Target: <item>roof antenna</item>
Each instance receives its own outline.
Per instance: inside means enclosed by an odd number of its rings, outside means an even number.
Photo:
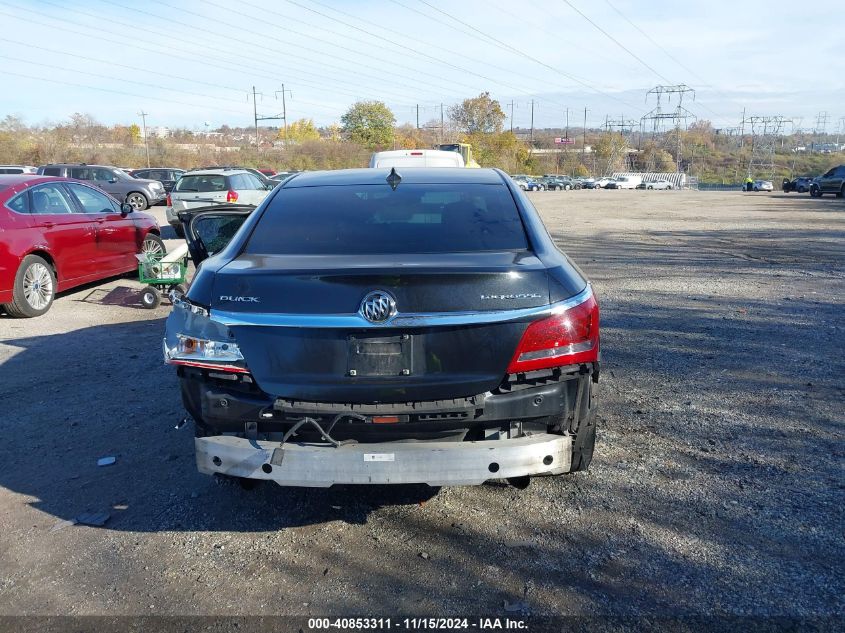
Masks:
[[[387,178],[387,182],[391,187],[392,190],[395,191],[402,179],[400,175],[396,172],[395,167],[392,167],[390,172]]]

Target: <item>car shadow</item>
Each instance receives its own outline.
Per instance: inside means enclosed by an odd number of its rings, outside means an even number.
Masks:
[[[4,378],[0,387],[1,431],[5,439],[0,454],[4,466],[0,471],[0,486],[29,498],[28,504],[46,514],[60,527],[87,513],[109,513],[104,529],[137,531],[186,530],[272,530],[337,521],[364,524],[372,511],[387,505],[410,505],[423,503],[437,494],[437,489],[426,486],[360,486],[325,489],[285,488],[263,481],[251,490],[198,473],[195,466],[192,421],[177,429],[184,416],[174,369],[163,364],[160,353],[164,318],[95,326],[61,334],[4,340],[4,344],[17,349],[1,366]],[[115,457],[114,465],[97,466],[101,457]]]

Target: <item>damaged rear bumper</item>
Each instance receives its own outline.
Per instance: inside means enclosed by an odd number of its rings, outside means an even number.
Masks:
[[[518,438],[460,442],[438,441],[422,441],[344,444],[338,447],[322,444],[288,443],[279,451],[279,442],[246,439],[228,435],[195,438],[197,466],[200,472],[207,474],[218,473],[236,477],[271,480],[285,486],[326,487],[336,484],[400,484],[423,483],[433,486],[460,485],[478,485],[488,480],[533,475],[551,475],[569,472],[572,458],[572,438],[568,436],[540,433]]]

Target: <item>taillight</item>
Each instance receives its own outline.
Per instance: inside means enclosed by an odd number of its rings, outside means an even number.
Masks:
[[[166,205],[168,206],[172,206],[172,201],[171,194],[169,193],[167,193],[166,198]]]
[[[567,365],[594,362],[598,361],[599,345],[599,306],[593,294],[583,302],[553,315],[530,324],[523,335],[507,371],[509,373],[517,373]]]
[[[237,192],[233,190],[229,190],[227,193],[227,197],[226,199],[227,203],[232,203],[237,202],[238,198],[238,194]]]

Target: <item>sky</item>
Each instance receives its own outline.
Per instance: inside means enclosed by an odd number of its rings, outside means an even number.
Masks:
[[[74,111],[89,114],[104,124],[139,124],[142,110],[149,126],[183,127],[194,130],[253,125],[253,86],[259,116],[277,116],[286,108],[288,122],[307,117],[324,126],[335,122],[357,100],[384,100],[402,123],[421,124],[440,118],[440,109],[486,91],[499,100],[514,127],[528,128],[533,110],[535,128],[558,127],[583,125],[585,113],[589,127],[603,126],[607,119],[636,121],[659,105],[648,91],[658,85],[684,84],[693,89],[682,101],[692,120],[707,119],[718,129],[739,126],[744,109],[747,116],[786,116],[800,129],[815,129],[819,112],[827,112],[827,131],[845,130],[845,42],[839,17],[841,2],[816,0],[803,17],[797,4],[780,0],[522,0],[254,0],[91,0],[71,2],[60,0],[0,0],[0,118],[14,114],[30,124],[65,121]],[[665,113],[679,105],[676,96],[659,104]],[[260,125],[281,125],[268,119]]]

